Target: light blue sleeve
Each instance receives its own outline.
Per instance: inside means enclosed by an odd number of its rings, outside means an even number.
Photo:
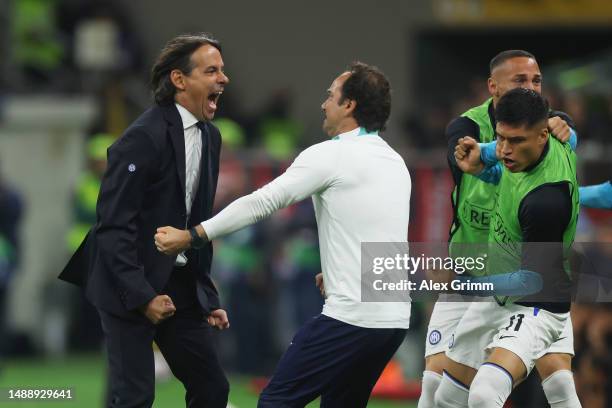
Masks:
[[[597,185],[581,187],[579,189],[580,204],[585,207],[605,209],[612,209],[612,183],[608,180],[607,182]]]
[[[501,164],[496,162],[495,165],[489,167],[485,167],[482,172],[475,176],[485,182],[490,184],[494,184],[498,185],[501,178],[502,173],[502,169]]]
[[[496,142],[492,142],[488,143],[478,143],[480,150],[480,158],[485,166],[482,172],[475,176],[487,183],[494,184],[498,184],[501,177],[502,168],[497,159],[495,151],[496,146]]]
[[[487,283],[492,284],[493,290],[469,290],[459,291],[459,293],[470,296],[476,296],[483,297],[496,295],[501,296],[522,296],[531,295],[540,292],[543,287],[543,280],[540,274],[532,271],[520,269],[514,272],[488,276],[476,277],[465,275],[459,275],[455,278],[461,283]]]
[[[485,165],[487,167],[492,166],[498,163],[498,160],[496,154],[496,141],[486,143],[479,143],[481,160]]]
[[[572,150],[575,151],[578,143],[577,134],[574,130],[575,129],[570,128],[570,136],[569,141],[568,141]]]

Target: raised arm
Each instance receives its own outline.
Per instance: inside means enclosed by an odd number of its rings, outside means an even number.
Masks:
[[[203,222],[196,227],[196,231],[200,237],[206,240],[211,240],[238,230],[255,223],[269,216],[274,212],[306,198],[329,187],[334,181],[340,146],[338,141],[329,141],[312,146],[301,153],[283,174],[258,190],[250,194],[237,199],[212,218]],[[191,244],[192,237],[189,231],[178,230],[171,227],[158,228],[155,238],[158,249],[167,254],[173,254],[188,248]]]

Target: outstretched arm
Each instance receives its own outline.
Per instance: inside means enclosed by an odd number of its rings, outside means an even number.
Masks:
[[[199,224],[196,229],[200,237],[209,240],[231,233],[266,218],[279,209],[286,207],[325,189],[335,181],[335,173],[338,160],[339,143],[333,142],[326,142],[315,145],[301,153],[283,174],[258,190],[233,202],[214,217]],[[191,244],[191,237],[188,231],[180,230],[170,227],[158,228],[155,238],[156,245],[159,250],[167,254],[174,254],[189,248]]]
[[[579,190],[580,204],[585,207],[605,209],[612,209],[612,182],[608,181],[601,184],[589,186],[580,187]]]

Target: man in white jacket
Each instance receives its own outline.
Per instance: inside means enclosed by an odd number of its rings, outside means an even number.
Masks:
[[[275,211],[312,196],[317,221],[326,298],[322,313],[308,321],[298,332],[281,359],[271,380],[260,396],[259,407],[302,407],[320,395],[322,407],[365,407],[372,389],[385,366],[402,342],[409,324],[410,304],[408,297],[402,302],[385,302],[384,294],[374,302],[362,302],[361,283],[361,243],[366,242],[407,242],[411,180],[403,159],[377,134],[385,128],[391,106],[390,85],[384,74],[374,67],[354,62],[348,69],[334,80],[322,105],[325,116],[323,129],[332,139],[309,147],[299,155],[285,173],[260,189],[235,201],[214,217],[188,230],[179,230],[169,227],[159,228],[155,237],[157,248],[167,254],[173,254],[232,232],[263,219]]]

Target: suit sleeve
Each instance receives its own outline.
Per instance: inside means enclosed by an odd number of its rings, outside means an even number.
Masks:
[[[100,259],[106,271],[110,273],[121,300],[127,310],[132,310],[147,303],[158,294],[146,279],[144,268],[137,254],[138,230],[138,217],[142,207],[144,194],[148,185],[148,181],[157,156],[153,143],[145,132],[139,128],[131,128],[108,151],[108,167],[102,181],[97,210],[98,214],[98,224],[96,235]]]

